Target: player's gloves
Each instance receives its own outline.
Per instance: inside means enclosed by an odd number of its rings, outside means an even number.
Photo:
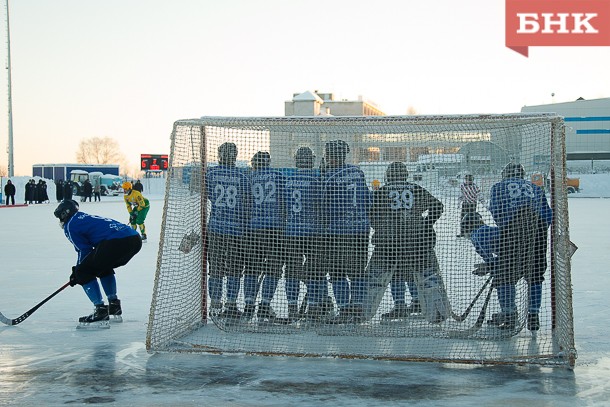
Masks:
[[[135,224],[138,214],[137,210],[133,210],[130,214],[129,221],[130,224]]]
[[[69,278],[69,284],[72,288],[73,287],[78,284],[77,277],[76,278],[77,267],[75,266],[72,267],[72,272]]]

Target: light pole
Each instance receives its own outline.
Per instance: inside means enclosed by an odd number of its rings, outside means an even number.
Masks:
[[[6,66],[8,77],[8,177],[14,177],[13,143],[13,133],[12,110],[12,99],[11,76],[11,64],[10,41],[9,11],[9,0],[6,0],[7,36],[7,68]]]

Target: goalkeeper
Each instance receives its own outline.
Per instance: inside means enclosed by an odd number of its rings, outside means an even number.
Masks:
[[[385,320],[394,320],[406,318],[412,314],[423,313],[430,322],[437,323],[442,322],[447,316],[448,309],[440,278],[435,251],[436,235],[433,225],[442,215],[444,208],[442,203],[428,191],[419,185],[407,181],[409,173],[405,164],[401,162],[393,162],[387,169],[385,175],[386,184],[374,193],[371,214],[371,222],[374,229],[373,242],[375,249],[369,267],[369,278],[381,277],[384,292],[387,280],[392,276],[390,287],[394,302],[394,309],[381,316]],[[406,285],[411,295],[412,301],[408,307],[405,300]],[[376,304],[368,304],[375,309],[383,294],[381,291],[375,300]],[[418,285],[423,291],[420,298]]]
[[[144,223],[150,207],[149,200],[144,197],[139,191],[133,189],[132,183],[126,180],[122,185],[124,192],[124,199],[128,211],[130,215],[129,218],[129,223],[135,231],[139,226],[142,241],[146,242],[147,238],[145,225]]]

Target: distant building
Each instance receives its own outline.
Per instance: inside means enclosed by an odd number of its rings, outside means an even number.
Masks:
[[[323,93],[307,91],[306,92],[293,94],[293,99],[285,102],[285,116],[385,116],[386,114],[377,107],[373,102],[364,100],[361,95],[356,101],[344,100],[335,100],[333,93]]]
[[[566,152],[568,161],[589,160],[610,160],[610,98],[604,98],[588,100],[580,98],[578,100],[570,102],[531,106],[524,106],[520,111],[525,112],[546,112],[555,113],[564,117],[566,128]]]

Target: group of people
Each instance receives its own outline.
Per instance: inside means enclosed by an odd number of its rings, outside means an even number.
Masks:
[[[350,145],[340,139],[326,142],[319,169],[314,168],[316,156],[309,147],[300,147],[295,154],[295,172],[284,172],[271,167],[271,155],[261,150],[251,158],[251,168],[248,172],[236,167],[237,148],[234,143],[226,142],[218,148],[219,165],[209,169],[206,175],[206,191],[211,207],[207,230],[209,274],[208,283],[211,315],[229,322],[272,321],[279,319],[271,304],[283,271],[289,324],[302,318],[330,323],[362,323],[375,314],[381,298],[375,291],[384,293],[388,280],[395,307],[381,317],[385,319],[397,319],[421,312],[430,323],[441,323],[451,314],[435,251],[436,237],[434,225],[445,210],[441,201],[420,185],[408,181],[409,172],[403,162],[392,162],[386,170],[384,185],[369,189],[362,171],[355,165],[345,164]],[[489,322],[504,330],[514,328],[518,317],[515,302],[515,284],[524,276],[530,286],[528,326],[531,330],[539,329],[538,315],[541,298],[541,285],[546,267],[546,235],[553,216],[542,190],[525,179],[521,164],[509,163],[503,171],[503,179],[491,189],[490,210],[496,223],[496,237],[487,243],[476,238],[485,233],[482,222],[467,221],[460,235],[472,235],[475,247],[489,265],[481,268],[493,273],[501,312],[494,314]],[[480,191],[468,176],[475,199],[463,202],[464,216],[476,213],[476,197]],[[236,304],[240,288],[243,292],[245,305],[242,312]],[[299,304],[301,285],[307,287],[303,305]],[[374,249],[369,262],[369,242]],[[329,295],[329,281],[335,301]],[[412,301],[407,305],[407,291]]]
[[[47,191],[47,184],[43,179],[39,179],[38,184],[34,179],[30,179],[25,186],[25,195],[24,200],[26,204],[32,204],[49,203],[49,199]]]
[[[421,311],[431,323],[443,322],[449,312],[434,250],[436,238],[433,226],[443,212],[443,204],[420,185],[407,182],[408,172],[405,164],[396,161],[387,168],[385,185],[374,192],[369,189],[361,168],[344,162],[351,148],[342,139],[326,142],[320,168],[314,169],[316,156],[309,147],[300,147],[295,154],[295,171],[289,175],[271,167],[271,158],[268,152],[259,151],[251,159],[251,172],[236,168],[237,146],[232,143],[224,143],[218,149],[219,165],[209,169],[206,175],[207,196],[211,203],[211,211],[207,227],[209,275],[208,286],[211,303],[211,315],[220,317],[227,321],[249,321],[256,315],[258,321],[273,321],[277,318],[271,304],[284,268],[286,300],[288,305],[288,323],[302,318],[329,323],[359,323],[369,319],[376,310],[383,292],[388,283],[380,284],[384,277],[390,276],[395,307],[385,318],[402,317]],[[237,301],[242,275],[245,306],[243,311],[238,310]],[[375,231],[373,236],[374,252],[369,265],[369,248],[371,228]],[[300,284],[306,285],[305,301],[299,306]],[[407,286],[412,299],[411,305],[406,305]],[[223,278],[227,280],[223,304]],[[329,297],[328,281],[335,299]],[[379,280],[372,281],[371,274],[379,275]],[[424,291],[420,302],[419,287]],[[255,302],[260,293],[260,303]]]

